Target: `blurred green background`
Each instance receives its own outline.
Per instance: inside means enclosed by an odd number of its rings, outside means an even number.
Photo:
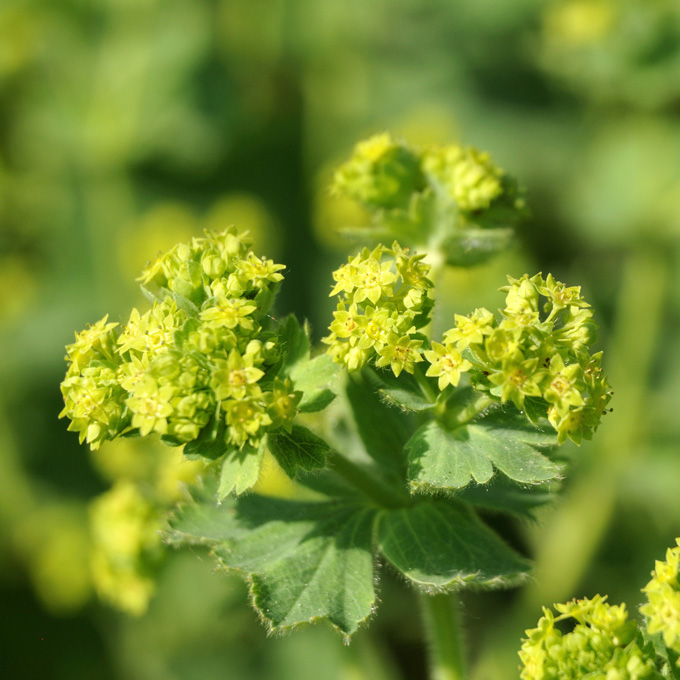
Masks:
[[[443,307],[452,315],[482,305],[499,308],[505,275],[549,271],[569,285],[581,284],[601,326],[600,342],[616,397],[595,441],[569,450],[574,463],[561,500],[534,524],[509,527],[519,547],[536,560],[536,580],[518,592],[467,594],[463,602],[474,679],[517,678],[519,638],[540,617],[540,606],[599,592],[636,610],[653,564],[680,533],[680,261],[680,5],[674,0],[104,0],[4,0],[0,1],[0,563],[0,663],[12,678],[181,680],[422,678],[425,663],[414,596],[388,573],[381,581],[379,614],[349,649],[326,626],[314,626],[284,638],[269,638],[247,603],[247,588],[233,576],[215,575],[205,554],[166,555],[148,614],[131,618],[95,601],[92,578],[93,533],[89,503],[128,477],[159,480],[157,461],[169,452],[110,446],[92,456],[58,418],[64,349],[77,331],[106,314],[120,322],[140,299],[133,279],[155,253],[202,231],[234,224],[254,235],[257,250],[288,266],[277,311],[309,318],[318,339],[328,324],[330,271],[346,258],[347,248],[335,228],[367,220],[358,209],[331,197],[326,188],[333,169],[361,138],[387,129],[415,144],[463,142],[490,151],[497,163],[527,187],[532,216],[519,230],[517,248],[486,266],[447,273]]]

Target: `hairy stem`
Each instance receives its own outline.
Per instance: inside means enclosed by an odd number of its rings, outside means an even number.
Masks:
[[[359,465],[336,451],[331,460],[333,470],[383,508],[402,508],[411,504],[411,499],[406,492],[400,492],[396,489],[383,483]]]
[[[426,398],[432,403],[436,403],[438,395],[427,380],[425,376],[419,366],[415,364],[414,369],[414,376],[416,380],[421,388]]]
[[[426,631],[428,645],[431,680],[461,680],[465,678],[458,598],[453,594],[439,594],[434,596],[426,595],[420,595],[421,609]]]

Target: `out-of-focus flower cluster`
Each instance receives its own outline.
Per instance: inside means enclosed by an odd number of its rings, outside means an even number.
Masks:
[[[641,634],[634,621],[629,621],[625,605],[608,605],[605,598],[598,595],[591,599],[574,600],[565,604],[556,604],[555,608],[560,615],[555,616],[551,610],[544,608],[544,616],[539,620],[537,628],[528,630],[519,653],[523,666],[520,677],[524,680],[575,680],[587,677],[596,680],[618,680],[659,679],[663,677],[656,669],[655,654],[651,645],[646,645]],[[555,623],[572,618],[576,623],[572,631],[564,634],[556,627]]]
[[[646,618],[647,628],[650,634],[662,633],[665,645],[680,655],[680,539],[676,539],[678,546],[674,548],[669,548],[666,555],[666,561],[657,561],[650,581],[643,590],[649,601],[639,609]]]
[[[291,383],[275,378],[275,368],[280,359],[275,333],[267,330],[268,314],[284,266],[254,255],[247,240],[232,228],[219,234],[207,231],[205,237],[180,244],[160,256],[139,277],[153,299],[152,309],[142,314],[135,308],[123,328],[105,318],[78,334],[75,342],[67,347],[68,372],[62,384],[65,406],[61,414],[72,419],[68,429],[76,431],[95,450],[101,443],[124,434],[161,434],[166,442],[177,445],[196,440],[206,428],[227,446],[242,447],[247,443],[256,444],[267,429],[290,425],[300,394],[293,391]]]
[[[547,416],[557,433],[561,444],[568,437],[578,443],[584,438],[589,439],[598,425],[611,396],[611,389],[600,367],[601,353],[590,355],[589,348],[595,338],[595,328],[589,306],[580,295],[580,287],[567,287],[549,275],[544,279],[540,273],[530,278],[527,274],[519,279],[508,278],[511,284],[501,290],[508,292],[500,323],[488,309],[477,309],[467,316],[455,315],[455,326],[444,333],[443,344],[435,342],[425,356],[430,365],[425,375],[438,377],[440,389],[458,384],[461,372],[467,371],[472,385],[500,399],[503,403],[511,401],[532,419],[534,414]]]
[[[413,374],[415,363],[423,360],[421,349],[424,339],[417,331],[428,323],[433,301],[429,293],[433,284],[427,277],[430,267],[422,261],[424,255],[411,255],[396,242],[389,248],[381,244],[372,250],[365,248],[333,273],[336,283],[330,294],[341,296],[330,327],[331,334],[321,340],[329,346],[327,351],[335,360],[346,365],[350,371],[357,370],[374,358],[376,367],[389,366],[397,377],[403,370]]]
[[[434,191],[438,196],[455,203],[463,222],[467,219],[477,221],[480,212],[501,207],[516,211],[515,218],[521,215],[524,207],[524,199],[513,181],[495,164],[489,155],[474,148],[455,145],[417,150],[385,133],[371,137],[356,146],[351,158],[339,168],[335,175],[333,187],[336,192],[346,195],[371,209],[405,209],[412,199],[428,191]],[[514,220],[506,213],[506,222],[510,223]]]
[[[624,102],[637,108],[648,109],[670,104],[678,97],[678,55],[680,50],[677,39],[680,28],[680,9],[674,0],[658,0],[654,3],[643,0],[554,0],[545,4],[543,15],[540,56],[546,69],[563,80],[574,89],[585,93],[594,100]]]

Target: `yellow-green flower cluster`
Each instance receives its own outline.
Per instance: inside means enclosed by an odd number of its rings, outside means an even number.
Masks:
[[[680,654],[680,539],[676,539],[678,546],[674,548],[669,548],[666,555],[666,561],[656,561],[651,581],[643,589],[648,601],[640,609],[641,613],[646,617],[647,629],[650,634],[662,633],[665,645]]]
[[[334,190],[370,207],[381,208],[404,207],[413,193],[424,189],[425,181],[421,168],[419,154],[403,143],[395,141],[387,132],[372,137],[356,145],[352,157],[336,171],[334,179]]]
[[[413,197],[433,189],[438,195],[454,202],[462,215],[479,212],[501,205],[507,210],[503,220],[506,225],[514,221],[512,211],[520,215],[524,208],[524,199],[513,180],[493,162],[489,154],[470,146],[452,145],[418,150],[384,132],[356,145],[352,157],[337,170],[332,189],[372,209],[406,208]]]
[[[422,261],[424,255],[411,255],[395,242],[391,249],[381,244],[372,250],[364,249],[333,273],[336,283],[329,295],[339,295],[340,299],[330,327],[331,334],[321,341],[329,345],[328,352],[335,360],[346,365],[350,371],[359,369],[372,359],[378,367],[389,366],[397,377],[403,370],[413,374],[415,363],[423,360],[421,349],[424,339],[416,332],[428,323],[432,302],[430,291],[432,283],[427,277],[430,267]]]
[[[656,670],[654,650],[645,644],[635,623],[629,619],[624,605],[608,605],[605,598],[598,595],[591,599],[574,600],[568,603],[555,605],[558,616],[546,607],[536,629],[527,630],[519,655],[523,665],[520,677],[524,680],[579,680],[586,677],[593,680],[660,680],[663,676]],[[554,624],[568,619],[574,619],[576,624],[571,632],[563,634]]]
[[[454,145],[432,149],[423,154],[423,169],[435,178],[443,188],[456,202],[461,211],[474,211],[488,208],[493,201],[503,194],[503,171],[493,163],[491,156],[472,147]]]
[[[67,347],[69,370],[61,387],[66,405],[61,415],[72,419],[68,429],[75,430],[93,449],[123,433],[160,434],[170,443],[180,444],[194,441],[209,424],[224,430],[224,444],[241,447],[248,442],[255,444],[267,428],[289,426],[301,395],[287,382],[276,380],[275,369],[279,356],[275,334],[266,330],[267,316],[284,266],[257,257],[250,249],[248,241],[231,229],[219,234],[210,232],[159,256],[142,274],[142,283],[152,286],[156,298],[151,309],[142,314],[135,308],[123,328],[104,319],[76,336],[76,342]]]
[[[144,496],[138,487],[130,481],[122,480],[92,503],[90,508],[92,539],[91,567],[94,586],[100,598],[129,614],[140,615],[146,611],[149,599],[155,588],[154,574],[161,555],[161,508]]]
[[[509,278],[510,285],[502,289],[508,293],[500,322],[486,309],[478,309],[467,316],[455,315],[455,326],[444,334],[443,345],[435,342],[432,350],[424,354],[430,365],[425,375],[439,377],[440,390],[448,384],[457,385],[461,372],[468,371],[473,386],[499,398],[502,403],[512,401],[520,411],[527,407],[526,399],[531,399],[535,410],[542,410],[557,432],[560,443],[570,438],[579,444],[582,438],[590,438],[597,427],[611,395],[610,387],[600,368],[601,353],[591,355],[588,349],[594,340],[595,331],[591,309],[581,296],[579,287],[567,287],[549,275],[545,278],[538,274],[530,278],[527,274],[519,279]]]

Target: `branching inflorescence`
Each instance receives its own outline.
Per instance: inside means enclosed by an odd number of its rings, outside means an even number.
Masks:
[[[330,295],[339,298],[321,354],[312,350],[308,327],[292,316],[276,321],[270,314],[284,267],[254,254],[246,237],[232,228],[178,245],[148,266],[139,279],[152,307],[143,313],[134,308],[123,326],[104,318],[79,334],[67,350],[68,371],[62,387],[69,427],[94,449],[115,438],[153,435],[204,465],[192,498],[168,517],[164,535],[166,543],[208,545],[221,566],[246,574],[255,606],[273,630],[325,618],[348,638],[375,611],[376,564],[387,563],[427,594],[473,587],[508,587],[524,580],[530,565],[484,522],[486,511],[529,518],[563,476],[563,465],[550,455],[557,444],[591,438],[612,394],[601,368],[601,354],[592,352],[595,334],[592,311],[579,290],[540,274],[509,279],[499,316],[484,307],[456,316],[441,338],[433,339],[435,296],[444,266],[473,266],[505,250],[525,209],[522,189],[483,152],[458,145],[418,150],[384,133],[361,143],[335,176],[334,191],[359,202],[372,215],[372,225],[353,232],[366,244],[334,272]],[[121,482],[95,508],[105,598],[139,614],[151,590],[147,576],[134,580],[132,572],[156,564],[159,544],[144,527],[157,527],[171,502]],[[266,455],[294,482],[286,499],[268,497],[258,488]],[[116,516],[137,528],[138,541],[127,546],[107,546],[101,534]],[[115,582],[132,584],[128,598],[116,597]],[[548,613],[543,638],[554,641]],[[126,564],[115,574],[115,555]],[[603,601],[592,605],[609,616]],[[331,416],[325,411],[338,394]]]

